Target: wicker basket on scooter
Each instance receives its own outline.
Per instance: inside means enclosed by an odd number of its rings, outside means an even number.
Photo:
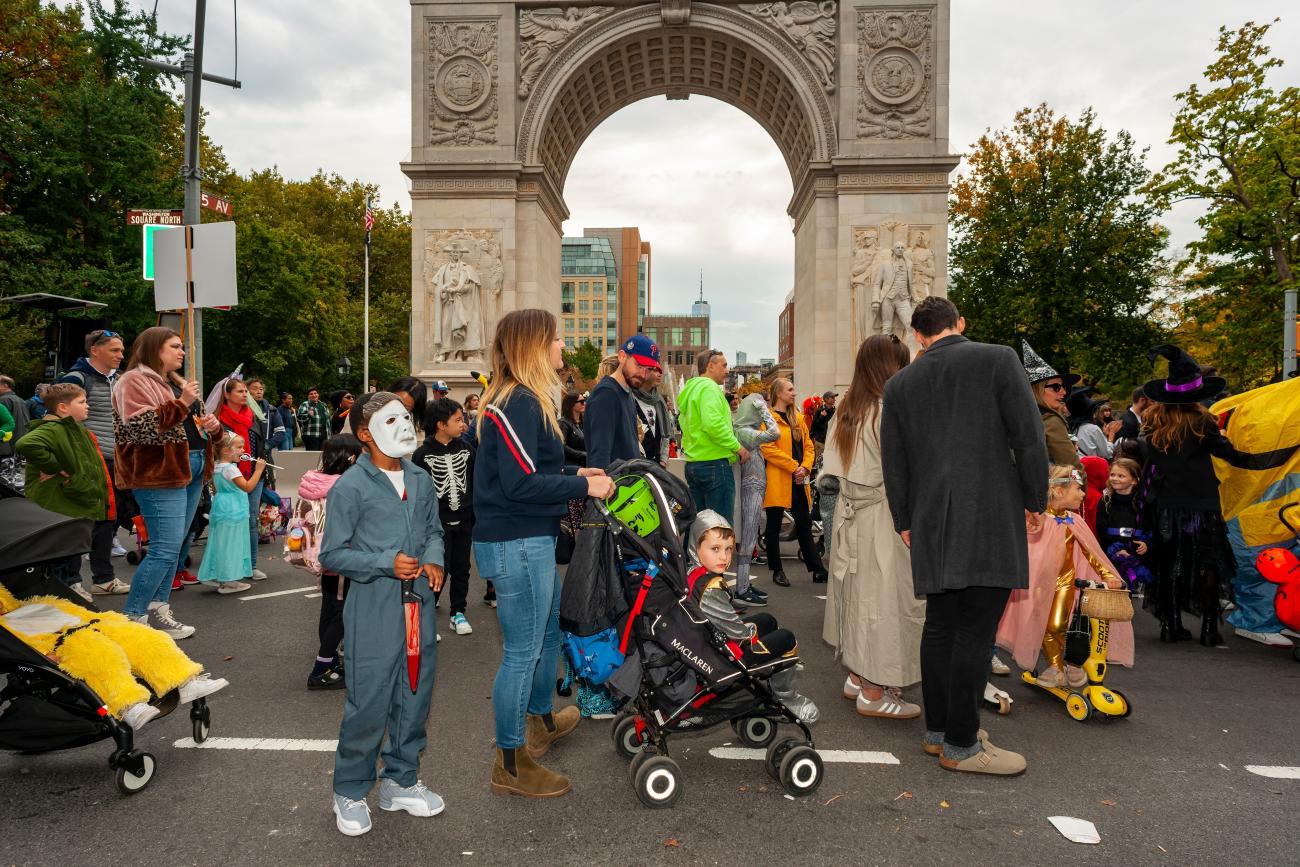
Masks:
[[[1088,587],[1081,590],[1080,610],[1084,616],[1109,621],[1131,621],[1135,613],[1128,590]]]

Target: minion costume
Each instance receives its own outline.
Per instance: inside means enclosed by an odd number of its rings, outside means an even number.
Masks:
[[[404,788],[416,785],[420,756],[427,743],[426,725],[436,672],[437,634],[434,594],[423,574],[410,583],[420,600],[420,664],[417,688],[413,694],[408,679],[402,582],[396,579],[392,565],[398,552],[417,558],[421,564],[443,564],[443,541],[436,494],[429,473],[403,458],[401,462],[404,495],[399,496],[388,476],[372,462],[369,454],[362,454],[331,488],[319,559],[323,568],[351,579],[343,615],[348,652],[345,673],[347,696],[336,755],[333,787],[336,794],[355,801],[363,800],[376,781],[376,762],[382,753],[385,776]]]
[[[166,634],[114,612],[93,612],[67,600],[53,596],[34,597],[20,602],[6,589],[0,586],[0,623],[35,650],[51,659],[67,674],[86,683],[104,702],[111,715],[120,719],[124,708],[152,699],[149,691],[134,678],[138,674],[159,697],[201,674],[202,666],[188,658]]]

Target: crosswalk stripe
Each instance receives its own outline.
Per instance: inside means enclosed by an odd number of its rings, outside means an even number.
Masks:
[[[1265,777],[1277,779],[1300,779],[1300,767],[1246,765],[1245,769],[1250,772]]]
[[[900,764],[899,760],[891,753],[879,751],[845,750],[822,749],[817,751],[825,763],[848,763],[894,765]],[[709,750],[709,754],[715,758],[741,760],[762,760],[766,758],[766,750],[735,747],[714,747]]]
[[[182,738],[173,743],[175,747],[181,749],[246,750],[273,751],[305,751],[332,752],[336,750],[338,742],[332,739],[243,738],[224,737],[212,737],[201,743],[195,743],[192,738]]]
[[[312,586],[280,591],[251,595],[241,596],[239,598],[241,602],[294,594],[305,593],[317,589],[313,584]]]

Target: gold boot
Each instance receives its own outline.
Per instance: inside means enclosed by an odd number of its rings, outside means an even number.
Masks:
[[[579,710],[576,706],[568,706],[552,714],[553,730],[548,730],[542,717],[535,715],[528,715],[526,719],[526,750],[533,759],[540,759],[555,742],[571,733],[577,726],[581,718]]]
[[[503,751],[498,747],[490,778],[491,790],[494,794],[513,794],[535,798],[557,797],[566,794],[571,788],[568,778],[536,763],[529,755],[526,749],[514,750],[516,773],[512,775],[506,769]]]

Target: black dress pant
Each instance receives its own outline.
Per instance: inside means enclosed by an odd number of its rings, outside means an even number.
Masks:
[[[444,563],[446,578],[444,586],[450,593],[450,600],[449,616],[466,611],[472,544],[472,522],[462,521],[454,524],[448,523],[443,525]],[[435,594],[435,599],[440,598],[441,592]]]
[[[802,557],[810,572],[814,574],[825,571],[822,563],[816,552],[812,536],[812,520],[805,485],[796,484],[791,477],[791,512]],[[780,532],[785,510],[780,507],[766,507],[765,549],[767,554],[769,567],[774,571],[783,571],[780,556]]]
[[[319,451],[323,449],[323,445],[326,439],[326,436],[311,436],[303,435],[302,438],[305,450],[314,451]]]
[[[318,657],[322,659],[330,659],[335,657],[344,636],[343,610],[351,579],[327,573],[321,575],[321,604],[318,628],[320,646]],[[339,590],[339,580],[344,581],[341,596]]]
[[[103,583],[115,578],[115,572],[111,557],[112,546],[119,521],[115,519],[95,522],[92,528],[89,556],[92,580],[97,583]],[[120,509],[123,500],[115,485],[114,459],[106,456],[104,460],[110,483],[114,488],[114,498]]]
[[[976,743],[979,726],[979,707],[989,674],[996,629],[1011,591],[1005,588],[971,587],[962,589],[927,595],[926,614],[920,652],[926,725],[929,731],[945,733],[944,741],[956,747],[970,747]]]

